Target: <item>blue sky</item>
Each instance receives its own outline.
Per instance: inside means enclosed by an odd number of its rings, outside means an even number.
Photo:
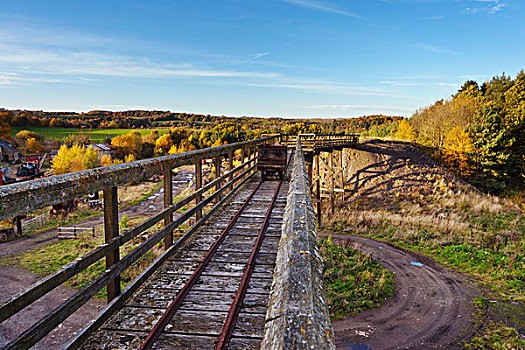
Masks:
[[[525,0],[367,0],[357,1],[291,0],[230,0],[74,1],[0,0],[0,107],[65,111],[155,109],[231,116],[348,117],[379,113],[409,116],[419,107],[431,104],[437,99],[450,97],[466,79],[484,81],[503,72],[513,75],[525,67]]]

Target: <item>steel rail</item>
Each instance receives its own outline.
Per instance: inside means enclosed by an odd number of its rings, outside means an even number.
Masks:
[[[242,279],[237,291],[233,302],[228,313],[226,320],[219,336],[219,339],[215,347],[215,350],[222,350],[226,349],[232,336],[242,304],[248,288],[251,276],[253,272],[258,254],[262,244],[270,219],[282,182],[283,181],[279,181],[264,219],[264,221],[260,229],[255,243],[252,249],[248,262],[245,267]]]
[[[244,210],[260,187],[263,181],[260,181],[252,192],[245,201],[234,217],[229,223],[227,227],[222,231],[219,237],[212,246],[204,258],[188,281],[177,294],[176,298],[171,302],[167,309],[152,329],[139,348],[139,350],[143,350],[150,349],[158,338],[162,333],[176,312],[199,278],[217,250],[224,240],[226,236],[236,223]]]

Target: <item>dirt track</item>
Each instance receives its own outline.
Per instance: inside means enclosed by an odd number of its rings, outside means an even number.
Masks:
[[[381,308],[368,310],[350,318],[333,322],[338,348],[355,350],[380,349],[450,349],[459,348],[458,341],[472,335],[473,298],[477,294],[474,284],[466,278],[450,272],[427,258],[365,237],[349,236],[355,232],[354,224],[369,227],[362,217],[370,221],[368,225],[384,222],[415,227],[426,225],[433,230],[440,222],[440,217],[444,215],[451,225],[464,225],[462,217],[450,210],[444,212],[441,199],[456,195],[459,191],[477,194],[476,190],[441,167],[424,154],[407,143],[374,139],[363,142],[355,149],[348,150],[348,159],[345,165],[345,178],[351,190],[344,204],[349,210],[341,210],[335,220],[344,220],[348,235],[331,235],[335,239],[358,243],[358,248],[368,253],[395,274],[396,286],[393,298],[385,303]],[[435,202],[430,203],[427,199],[433,197]],[[395,238],[404,240],[402,235]],[[370,232],[366,229],[359,232]]]
[[[333,322],[338,349],[419,349],[454,349],[458,340],[470,334],[469,328],[471,323],[473,287],[463,278],[447,271],[429,259],[402,250],[385,243],[362,237],[332,234],[333,240],[351,241],[359,243],[359,249],[371,254],[374,259],[378,261],[395,274],[396,287],[394,297],[378,309],[372,309],[346,319]],[[417,266],[419,262],[424,266]]]

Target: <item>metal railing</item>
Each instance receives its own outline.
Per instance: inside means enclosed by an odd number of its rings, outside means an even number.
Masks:
[[[91,323],[68,344],[69,348],[75,348],[114,312],[121,307],[152,273],[226,201],[247,181],[256,173],[256,149],[258,145],[277,141],[279,136],[270,136],[265,138],[161,157],[57,176],[0,187],[0,220],[27,213],[39,208],[62,202],[103,189],[105,243],[0,304],[0,324],[99,260],[106,258],[106,269],[86,286],[26,330],[18,337],[6,345],[5,349],[27,349],[34,345],[107,285],[108,305],[95,321]],[[164,175],[164,210],[123,233],[119,234],[117,193],[118,187],[131,182],[139,182],[159,173]],[[166,249],[163,254],[121,292],[119,275],[162,240]],[[173,204],[172,180],[173,169],[185,165],[195,165],[196,191]],[[153,226],[164,219],[164,227],[148,238],[124,257],[120,257],[119,248]],[[202,161],[211,158],[215,161],[215,179],[203,186]],[[197,222],[174,243],[172,231],[195,215]],[[194,205],[174,221],[173,213],[194,201]],[[241,164],[233,169],[233,156],[238,149],[241,153]],[[221,174],[223,158],[228,160],[226,172]],[[212,208],[203,214],[204,207],[213,204]]]

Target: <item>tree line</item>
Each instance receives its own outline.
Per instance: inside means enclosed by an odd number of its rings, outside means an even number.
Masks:
[[[449,99],[436,101],[433,105],[418,109],[408,121],[402,122],[399,126],[398,136],[415,141],[432,149],[435,155],[458,173],[477,186],[494,193],[500,192],[508,188],[523,188],[525,179],[525,74],[523,70],[514,78],[503,73],[480,85],[476,81],[470,80],[465,82],[456,94]]]

